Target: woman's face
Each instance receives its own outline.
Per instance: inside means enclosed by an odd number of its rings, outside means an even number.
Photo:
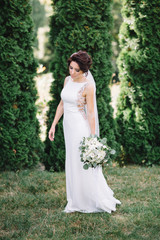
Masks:
[[[79,66],[76,62],[72,61],[70,64],[69,68],[69,72],[72,79],[75,80],[80,78],[83,77],[83,71],[79,69],[81,68]]]

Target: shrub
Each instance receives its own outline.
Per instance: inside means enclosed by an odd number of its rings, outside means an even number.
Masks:
[[[4,1],[1,4],[0,27],[1,36],[0,39],[0,74],[1,78],[0,83],[0,103],[1,107],[0,128],[0,170],[14,170],[26,167],[31,167],[37,163],[42,155],[43,151],[43,147],[38,135],[39,131],[39,126],[36,117],[36,111],[35,102],[37,93],[35,88],[35,84],[33,78],[35,76],[37,64],[33,56],[32,44],[33,42],[32,25],[32,21],[30,17],[31,11],[29,0],[16,0],[12,1]]]
[[[123,0],[123,6],[122,13],[124,20],[124,22],[121,27],[120,34],[120,43],[122,49],[119,58],[119,66],[121,85],[121,91],[118,104],[117,119],[117,125],[119,134],[118,139],[121,142],[123,150],[123,161],[127,162],[150,165],[160,163],[160,109],[159,105],[160,101],[160,57],[159,53],[160,45],[159,16],[160,4],[159,0],[149,1],[151,0],[137,1]]]

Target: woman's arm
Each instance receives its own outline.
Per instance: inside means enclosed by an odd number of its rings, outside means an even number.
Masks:
[[[64,110],[63,112],[63,101],[61,100],[58,105],[55,116],[53,122],[49,131],[49,138],[52,142],[54,140],[55,130],[55,128],[57,124],[59,121],[59,120],[63,114]],[[64,87],[67,81],[67,78],[65,78],[64,85]]]
[[[49,138],[52,142],[54,140],[55,128],[59,120],[63,114],[63,101],[61,100],[57,108],[55,116],[51,127],[49,133]]]
[[[93,135],[95,135],[95,119],[94,104],[94,86],[90,84],[89,84],[86,89],[86,94],[87,110],[87,115],[90,128],[92,136]]]

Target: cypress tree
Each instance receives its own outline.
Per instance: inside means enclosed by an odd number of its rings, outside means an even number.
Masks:
[[[140,1],[131,0],[123,0],[123,6],[122,13],[124,20],[124,22],[121,27],[120,34],[120,43],[122,49],[119,58],[119,66],[121,85],[121,90],[118,107],[117,116],[117,125],[119,134],[118,138],[122,145],[123,153],[122,163],[127,162],[150,165],[160,163],[160,104],[160,56],[159,52],[160,46],[160,33],[159,28],[160,14],[160,0],[154,0],[153,1],[147,0]]]
[[[110,97],[110,91],[108,85],[111,78],[111,34],[110,32],[112,24],[111,9],[111,1],[97,0],[93,1],[89,0],[72,0],[68,1],[58,0],[53,0],[54,14],[51,19],[50,27],[51,27],[50,33],[52,49],[53,53],[51,66],[51,70],[53,73],[54,81],[51,87],[51,92],[53,99],[49,104],[50,109],[48,113],[48,133],[53,120],[57,106],[60,100],[60,93],[63,87],[64,80],[68,73],[67,60],[72,53],[81,50],[86,50],[92,58],[93,64],[91,71],[95,79],[97,87],[97,99],[100,124],[100,133],[101,137],[108,137],[108,142],[113,148],[117,148],[115,141],[113,116],[113,111],[110,105],[111,98]],[[62,124],[62,119],[56,128],[55,141],[51,143],[47,137],[46,142],[46,148],[47,158],[45,163],[48,168],[52,167],[55,171],[64,170],[64,165],[65,155],[64,142]]]
[[[35,102],[37,93],[35,88],[35,84],[33,78],[36,73],[37,64],[34,58],[32,46],[33,41],[32,22],[30,15],[31,11],[30,0],[1,1],[0,2],[1,9],[0,22],[0,30],[1,34],[0,39],[0,74],[1,78],[0,83],[0,104],[1,108],[0,119],[0,170],[17,170],[26,167],[30,167],[37,163],[42,155],[43,148],[38,135],[39,131],[39,126],[36,117],[36,111]]]

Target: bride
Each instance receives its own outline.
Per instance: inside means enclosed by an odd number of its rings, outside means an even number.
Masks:
[[[67,204],[64,211],[67,213],[76,211],[85,213],[98,212],[106,212],[110,213],[116,210],[116,204],[121,204],[120,201],[113,197],[113,192],[109,187],[104,177],[100,166],[86,170],[83,169],[83,164],[80,159],[79,145],[83,137],[88,137],[90,134],[95,135],[95,134],[99,135],[99,128],[96,98],[96,91],[95,82],[89,69],[92,63],[90,56],[84,51],[78,51],[70,56],[68,62],[69,72],[70,76],[66,77],[64,82],[64,86],[61,93],[61,100],[57,108],[53,122],[49,132],[49,139],[53,142],[55,135],[55,127],[62,115],[63,115],[63,124],[65,143],[66,155],[65,168],[66,178]]]

